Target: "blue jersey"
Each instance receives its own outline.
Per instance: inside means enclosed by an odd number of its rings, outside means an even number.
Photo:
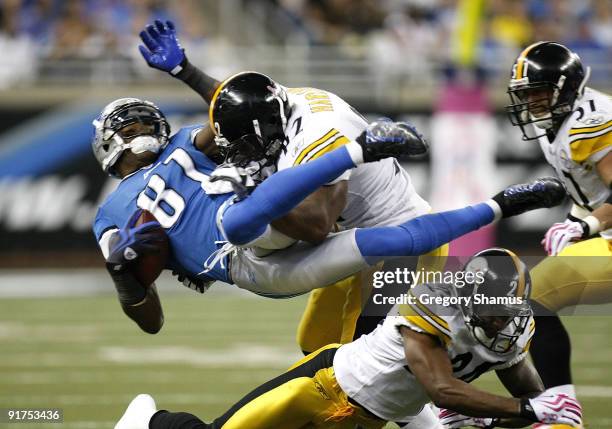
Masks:
[[[169,237],[171,248],[170,257],[166,268],[177,270],[192,277],[206,279],[206,277],[231,283],[227,263],[217,264],[205,275],[201,274],[204,269],[204,264],[224,241],[222,234],[216,225],[217,210],[232,194],[209,195],[206,191],[212,189],[209,179],[210,173],[218,166],[194,146],[193,139],[200,126],[184,127],[179,132],[172,136],[168,145],[160,154],[156,162],[124,178],[114,192],[110,194],[100,207],[94,221],[93,229],[99,243],[104,232],[110,229],[123,227],[131,215],[139,208],[150,211],[160,223]]]

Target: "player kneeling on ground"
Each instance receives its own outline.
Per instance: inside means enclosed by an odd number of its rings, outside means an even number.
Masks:
[[[535,369],[526,357],[535,326],[528,301],[531,288],[528,270],[515,254],[504,249],[489,249],[472,256],[464,270],[478,273],[479,282],[459,288],[451,284],[421,284],[412,289],[410,303],[393,309],[375,331],[349,344],[326,346],[300,360],[285,373],[251,391],[222,416],[207,424],[192,414],[157,411],[154,400],[148,395],[139,395],[132,402],[114,429],[156,429],[303,428],[314,427],[337,428],[382,428],[389,420],[408,428],[457,428],[466,426],[487,427],[520,427],[536,422],[581,425],[581,408],[577,401],[563,395],[546,392]],[[467,384],[489,370],[494,370],[513,398],[491,394]],[[476,300],[454,300],[463,303],[437,307],[421,303],[425,296],[485,297],[490,304],[475,304]],[[443,409],[438,420],[427,404],[431,401]]]

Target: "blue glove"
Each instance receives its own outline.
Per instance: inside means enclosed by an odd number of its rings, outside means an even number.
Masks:
[[[144,30],[138,33],[145,46],[139,44],[139,50],[149,66],[176,75],[182,70],[182,64],[186,59],[185,54],[176,35],[174,24],[170,21],[163,23],[159,20],[155,20],[154,25],[147,25]]]
[[[157,244],[163,240],[164,231],[158,221],[152,221],[135,226],[143,210],[139,208],[129,219],[126,226],[114,233],[109,242],[109,256],[106,262],[116,265],[122,265],[133,261],[141,255],[149,253],[154,253],[158,250]]]

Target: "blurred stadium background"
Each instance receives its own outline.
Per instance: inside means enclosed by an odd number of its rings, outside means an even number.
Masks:
[[[155,18],[174,20],[189,59],[218,79],[245,68],[264,72],[287,86],[315,86],[338,93],[368,117],[387,116],[412,120],[430,140],[433,148],[426,159],[406,164],[420,192],[439,210],[474,202],[507,184],[550,173],[536,143],[524,142],[503,114],[506,83],[512,62],[522,47],[536,40],[557,40],[578,52],[593,71],[589,86],[611,93],[612,87],[612,0],[180,0],[1,0],[0,9],[0,160],[0,407],[59,407],[65,410],[66,428],[110,428],[132,396],[142,391],[153,393],[162,407],[190,410],[210,419],[255,386],[299,357],[293,334],[305,299],[280,302],[248,296],[228,286],[217,286],[204,297],[185,289],[167,275],[160,280],[167,325],[158,336],[143,335],[121,312],[89,227],[97,205],[117,183],[103,176],[90,152],[91,121],[105,104],[117,97],[134,96],[155,101],[167,114],[173,128],[206,121],[206,107],[198,97],[166,74],[148,68],[138,53],[138,32]],[[574,340],[574,371],[590,428],[612,427],[608,404],[612,397],[610,317],[574,317],[567,320]],[[542,256],[538,243],[547,225],[564,217],[564,209],[537,212],[455,243],[456,254],[495,242],[522,253]],[[490,378],[482,382],[498,389]]]

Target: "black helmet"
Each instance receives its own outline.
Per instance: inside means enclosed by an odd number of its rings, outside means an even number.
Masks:
[[[474,338],[484,346],[495,352],[502,353],[509,351],[526,329],[532,312],[529,302],[531,283],[529,273],[524,263],[512,252],[506,249],[498,248],[490,248],[477,253],[469,259],[464,268],[464,272],[474,273],[474,282],[462,294],[472,296],[471,303],[464,308],[465,320]]]
[[[578,55],[559,43],[545,41],[533,44],[523,50],[514,63],[508,90],[511,102],[506,108],[513,125],[520,126],[524,140],[532,140],[546,135],[548,131],[555,132],[567,115],[572,112],[576,100],[582,93],[588,76]],[[530,127],[524,127],[528,124],[533,124],[543,132],[539,133]]]
[[[252,161],[260,161],[264,160],[266,165],[274,164],[281,152],[285,148],[287,139],[285,132],[289,111],[287,95],[283,88],[266,75],[255,72],[243,72],[230,77],[220,84],[212,98],[209,110],[210,123],[216,135],[215,141],[227,161],[244,166]]]

